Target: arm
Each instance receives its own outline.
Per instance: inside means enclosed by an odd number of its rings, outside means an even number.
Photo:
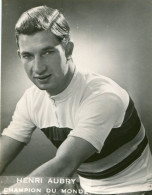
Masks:
[[[3,172],[6,167],[17,155],[22,149],[24,147],[24,143],[18,141],[7,136],[1,136],[0,139],[0,175]]]
[[[44,184],[18,183],[10,187],[17,188],[41,188],[42,192],[40,193],[44,194],[48,194],[46,192],[46,188],[48,187],[53,189],[54,188],[60,191],[60,190],[63,186],[63,184],[54,184],[50,183],[48,184],[46,179],[45,177],[71,177],[75,171],[83,161],[85,161],[89,156],[93,154],[96,150],[91,144],[84,140],[80,138],[69,136],[63,143],[58,150],[56,156],[51,160],[50,160],[39,167],[31,173],[28,177],[44,177],[45,182],[42,183]]]
[[[83,162],[90,156],[97,151],[96,150],[89,142],[88,142],[80,138],[71,136],[67,138],[59,148],[55,157],[51,160],[47,162],[40,167],[34,171],[32,172],[30,176],[35,176],[54,177],[61,177],[59,176],[66,177],[71,177],[75,171],[79,166],[82,162]]]

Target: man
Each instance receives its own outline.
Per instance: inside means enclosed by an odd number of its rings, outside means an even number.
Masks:
[[[73,44],[70,40],[70,29],[68,24],[63,15],[58,11],[45,6],[40,6],[24,12],[17,22],[15,29],[18,48],[18,54],[29,78],[35,85],[28,89],[18,103],[11,124],[3,132],[1,138],[1,170],[2,172],[5,168],[30,140],[32,133],[36,127],[40,128],[58,149],[55,157],[33,171],[30,175],[32,177],[71,177],[76,170],[79,176],[81,188],[90,194],[105,194],[136,193],[140,195],[152,190],[152,158],[144,128],[135,108],[132,100],[126,91],[109,78],[99,75],[88,73],[82,73],[78,71],[73,62],[72,57]],[[28,183],[23,185],[28,188]]]

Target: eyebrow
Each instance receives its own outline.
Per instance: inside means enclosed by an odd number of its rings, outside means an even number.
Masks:
[[[25,51],[24,51],[20,53],[21,55],[30,54],[32,53]]]
[[[54,46],[49,46],[42,49],[42,51],[45,51],[51,49],[55,49],[56,45]]]
[[[53,46],[49,46],[41,49],[42,53],[44,51],[55,49],[55,48],[57,45]],[[24,51],[20,53],[22,54],[20,55],[31,54],[31,52],[25,51]]]

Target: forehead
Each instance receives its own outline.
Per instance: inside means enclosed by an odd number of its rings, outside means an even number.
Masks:
[[[30,51],[28,52],[32,51],[45,48],[46,47],[54,47],[59,44],[59,40],[57,38],[52,32],[45,31],[41,31],[34,34],[30,35],[25,35],[23,34],[19,35],[19,41],[18,39],[19,47],[21,52],[24,51]]]

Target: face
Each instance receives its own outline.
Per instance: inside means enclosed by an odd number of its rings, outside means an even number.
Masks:
[[[63,47],[59,42],[57,38],[51,33],[46,31],[42,31],[36,33],[32,35],[25,35],[21,34],[19,37],[19,55],[21,59],[21,61],[29,78],[39,89],[48,91],[51,95],[55,95],[59,93],[64,89],[67,84],[68,70],[69,68],[66,62],[65,51]]]

